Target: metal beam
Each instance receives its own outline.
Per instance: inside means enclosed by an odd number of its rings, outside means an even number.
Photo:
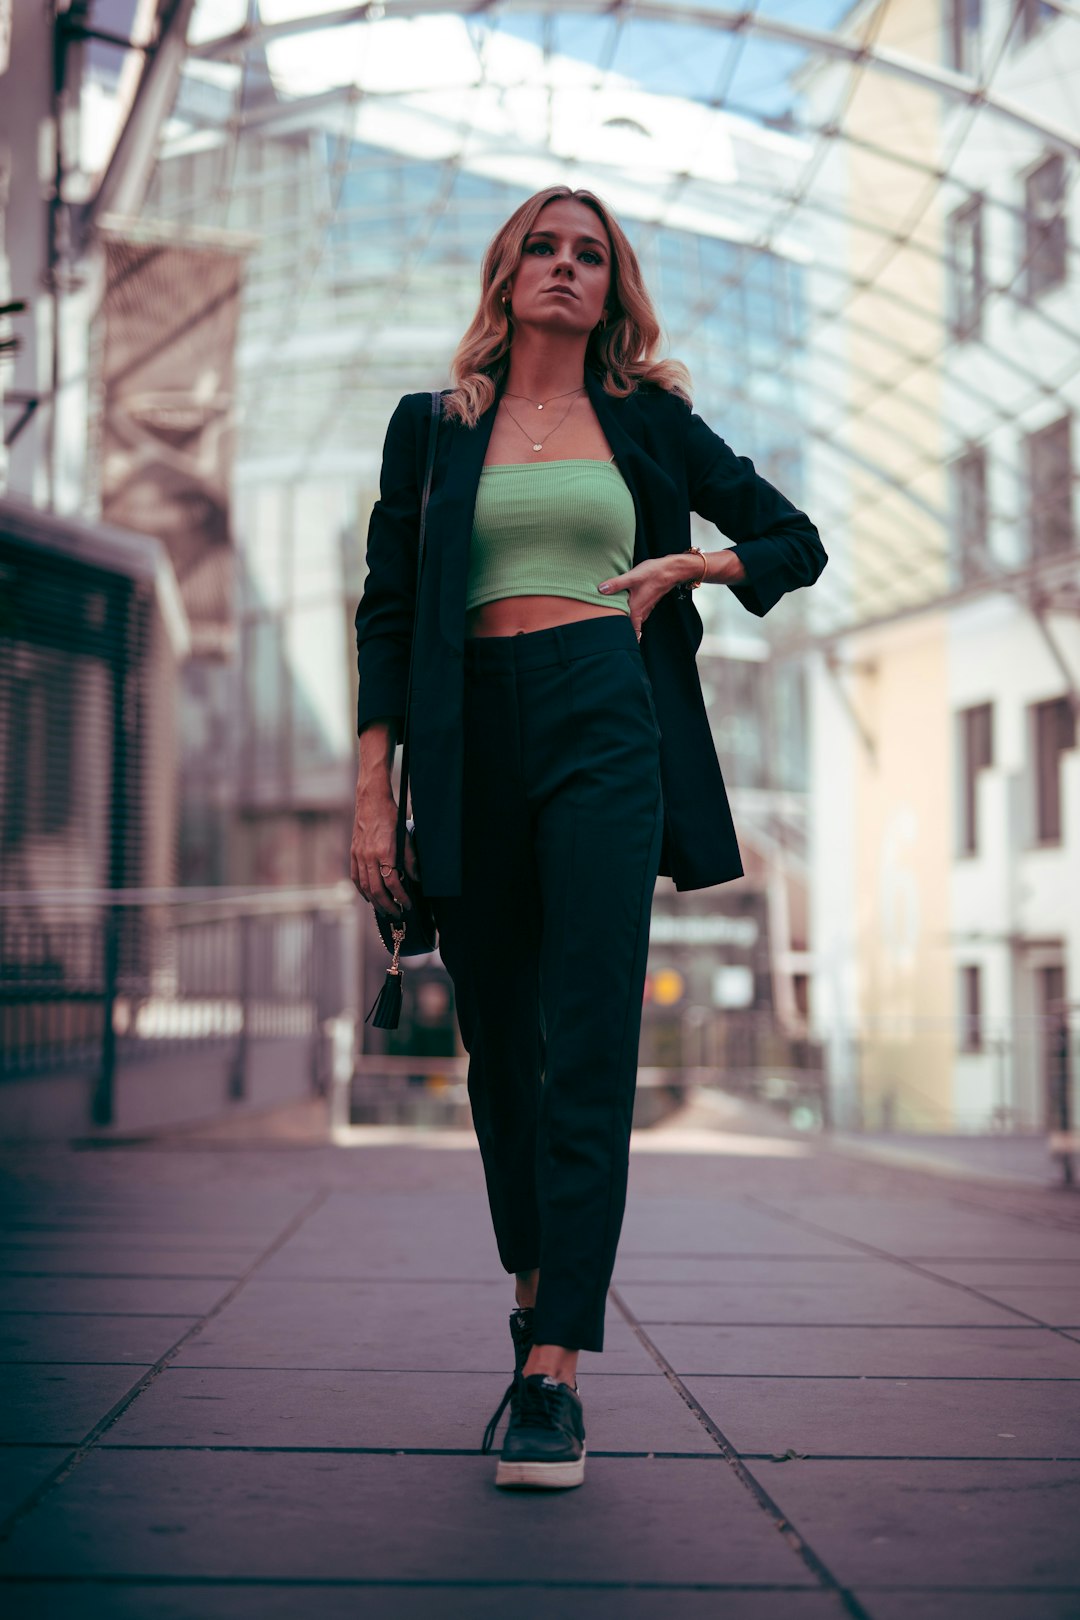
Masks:
[[[844,37],[836,31],[815,29],[754,11],[699,7],[676,0],[622,0],[618,11],[622,21],[662,22],[727,33],[748,33],[821,56],[869,68],[929,90],[958,105],[982,107],[1008,122],[1035,134],[1050,147],[1080,157],[1080,136],[1000,95],[966,75],[932,65],[881,46]],[[191,48],[191,55],[209,59],[233,59],[252,48],[295,36],[348,25],[386,19],[437,16],[477,17],[495,10],[500,18],[518,13],[533,15],[557,8],[558,14],[611,17],[611,0],[558,0],[558,7],[529,0],[459,0],[370,0],[366,3],[273,24],[249,25]],[[1080,8],[1063,0],[1051,0],[1061,15],[1080,17]]]
[[[153,43],[146,49],[140,80],[129,112],[95,196],[77,215],[76,249],[84,249],[103,217],[108,214],[135,215],[141,206],[153,172],[160,128],[172,109],[187,50],[187,32],[196,0],[158,0],[157,28]]]

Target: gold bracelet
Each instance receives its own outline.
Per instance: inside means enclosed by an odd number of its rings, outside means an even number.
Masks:
[[[705,553],[697,546],[691,545],[688,549],[692,552],[696,552],[702,558],[702,573],[699,579],[688,581],[691,590],[695,590],[701,586],[706,580],[708,567],[708,559]]]

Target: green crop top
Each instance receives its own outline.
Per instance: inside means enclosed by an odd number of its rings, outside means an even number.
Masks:
[[[467,610],[498,598],[519,595],[557,595],[630,611],[627,591],[603,595],[596,588],[600,581],[627,572],[633,565],[636,524],[633,498],[613,460],[574,459],[487,467],[481,471],[474,514],[466,603]]]

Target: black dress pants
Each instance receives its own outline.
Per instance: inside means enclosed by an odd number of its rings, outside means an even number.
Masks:
[[[604,1308],[624,1212],[650,915],[663,827],[657,724],[651,689],[630,616],[619,613],[511,636],[467,639],[465,650],[462,894],[433,899],[442,957],[455,987],[458,1021],[470,1059],[468,1086],[500,1259],[508,1272],[541,1269],[533,1333],[536,1342],[597,1351],[603,1347]]]

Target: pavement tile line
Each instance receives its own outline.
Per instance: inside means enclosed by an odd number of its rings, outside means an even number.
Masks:
[[[246,1372],[344,1374],[398,1374],[405,1377],[422,1376],[426,1378],[475,1376],[490,1380],[505,1375],[505,1365],[494,1365],[490,1367],[450,1368],[395,1366],[294,1366],[278,1364],[239,1365],[235,1363],[198,1363],[179,1369],[185,1371],[237,1373]],[[627,1370],[619,1372],[603,1372],[602,1376],[609,1379],[655,1378],[655,1372]],[[65,1363],[51,1362],[50,1365],[98,1365],[98,1363]],[[41,1363],[0,1363],[0,1365],[45,1365]],[[106,1363],[106,1365],[130,1365],[126,1363]],[[1056,1381],[1068,1382],[1073,1381],[1065,1378]]]
[[[113,1442],[107,1447],[110,1453],[184,1452],[275,1455],[382,1456],[409,1457],[419,1456],[475,1458],[477,1447],[430,1447],[293,1444],[146,1442]],[[804,1460],[815,1461],[966,1463],[1033,1462],[1080,1463],[1080,1455],[1056,1453],[1049,1457],[1044,1453],[1027,1455],[1010,1453],[1006,1459],[999,1453],[983,1455],[903,1452],[899,1453],[830,1453],[815,1451]],[[714,1456],[697,1452],[658,1449],[613,1451],[589,1448],[588,1458],[701,1462],[717,1466],[729,1460],[721,1454]],[[71,1450],[68,1443],[24,1441],[0,1441],[0,1451]],[[777,1453],[744,1451],[733,1454],[743,1461],[775,1461]],[[713,1424],[708,1424],[711,1437]]]
[[[671,1386],[718,1447],[723,1459],[784,1539],[822,1588],[836,1597],[851,1620],[873,1620],[871,1616],[853,1593],[839,1582],[830,1569],[799,1532],[771,1495],[746,1465],[734,1446],[696,1399],[623,1300],[615,1286],[609,1289],[609,1296],[624,1320],[663,1373]]]
[[[866,1254],[965,1294],[970,1297],[1021,1318],[1017,1324],[970,1324],[971,1327],[988,1327],[992,1330],[1007,1331],[1010,1326],[1037,1327],[1076,1343],[1077,1324],[1052,1324],[1006,1301],[1001,1300],[969,1283],[943,1276],[925,1264],[825,1226],[818,1222],[774,1205],[754,1194],[746,1194],[746,1201],[768,1213],[788,1221],[797,1226],[848,1244]],[[946,1326],[950,1324],[899,1324],[864,1324],[873,1327],[884,1327],[892,1331],[905,1326]],[[989,1214],[991,1210],[983,1209],[980,1213]]]
[[[916,1332],[961,1329],[966,1332],[1029,1332],[1037,1328],[1058,1333],[1065,1338],[1080,1332],[1080,1324],[1049,1324],[1035,1317],[1016,1323],[896,1322],[857,1322],[815,1321],[779,1322],[770,1320],[756,1321],[737,1320],[726,1316],[722,1321],[704,1321],[700,1318],[674,1318],[642,1317],[643,1325],[654,1327],[687,1327],[762,1328],[800,1331],[804,1329],[844,1329],[855,1326],[861,1331]],[[992,1299],[987,1302],[1006,1310],[1012,1308]]]
[[[9,1278],[92,1281],[163,1281],[161,1271],[141,1272],[100,1272],[16,1269],[0,1269],[0,1279]],[[237,1273],[231,1272],[166,1273],[169,1282],[195,1281],[232,1281]]]
[[[96,1446],[101,1437],[166,1369],[188,1342],[233,1301],[261,1266],[292,1238],[327,1199],[328,1189],[322,1188],[302,1206],[248,1267],[213,1304],[195,1320],[94,1426],[59,1466],[0,1522],[0,1546],[8,1541],[18,1524],[33,1512],[53,1489],[65,1482]]]
[[[410,1457],[415,1456],[476,1458],[478,1448],[474,1445],[458,1447],[382,1446],[281,1443],[266,1444],[230,1442],[173,1442],[130,1441],[109,1443],[108,1453],[172,1453],[182,1452],[277,1455],[378,1456]],[[723,1459],[710,1453],[672,1449],[600,1450],[589,1447],[588,1458],[601,1457],[618,1460],[672,1460],[718,1465]],[[60,1442],[0,1441],[0,1452],[7,1450],[39,1451],[45,1449],[70,1451],[70,1444]],[[1044,1457],[1014,1459],[1011,1455],[1009,1460],[1046,1461]],[[1079,1457],[1053,1460],[1080,1461]],[[866,1460],[864,1455],[858,1454],[858,1460]],[[971,1460],[965,1457],[951,1460]]]
[[[173,1317],[181,1313],[174,1310],[165,1312],[129,1311],[87,1311],[82,1308],[68,1311],[27,1308],[8,1308],[0,1312],[0,1319],[7,1317],[60,1317],[69,1318],[74,1316],[85,1317],[107,1316],[118,1319],[159,1319]],[[243,1278],[237,1280],[237,1286],[248,1278],[246,1273]],[[207,1320],[212,1312],[208,1312],[203,1314]],[[225,1279],[203,1279],[212,1281]],[[120,1280],[130,1280],[126,1277]],[[175,1280],[169,1277],[167,1281]]]
[[[741,1582],[610,1580],[576,1577],[569,1579],[525,1577],[518,1581],[502,1578],[486,1580],[448,1577],[404,1577],[400,1579],[331,1576],[319,1577],[198,1575],[172,1574],[0,1574],[0,1586],[119,1588],[193,1589],[270,1590],[342,1589],[368,1593],[420,1590],[522,1593],[532,1591],[560,1593],[640,1592],[733,1594],[740,1593],[786,1593],[798,1598],[822,1595],[814,1589],[782,1582]],[[1052,1587],[994,1589],[1038,1593],[1058,1591]],[[949,1588],[880,1588],[884,1591],[953,1590]],[[963,1587],[956,1591],[985,1593],[986,1589]],[[1075,1589],[1070,1587],[1059,1589],[1069,1594]]]
[[[1038,1463],[1080,1463],[1080,1456],[1071,1456],[1056,1452],[1051,1457],[1042,1451],[1030,1456],[1016,1456],[1011,1451],[1006,1458],[1002,1458],[1001,1452],[990,1452],[985,1456],[976,1456],[971,1452],[957,1452],[954,1457],[941,1452],[875,1452],[871,1455],[865,1452],[814,1452],[810,1459],[816,1463],[917,1463]],[[775,1463],[777,1452],[739,1452],[746,1463]]]
[[[418,1367],[319,1366],[316,1370],[306,1366],[217,1364],[199,1362],[197,1371],[236,1373],[250,1372],[344,1374],[391,1374],[429,1378],[474,1376],[488,1379],[499,1376],[505,1369],[498,1367],[447,1370]],[[793,1382],[896,1382],[895,1374],[744,1372],[712,1372],[693,1376],[723,1379]],[[1080,1375],[1041,1375],[1008,1373],[980,1375],[978,1382],[1072,1384],[1080,1381]],[[117,1366],[151,1368],[150,1362],[86,1361],[65,1361],[51,1358],[47,1361],[0,1360],[0,1366]],[[962,1375],[904,1373],[904,1381],[911,1383],[971,1382],[970,1378]],[[628,1370],[620,1372],[603,1372],[603,1378],[627,1380],[656,1377],[655,1373]],[[1006,1323],[1002,1328],[964,1325],[964,1332],[1029,1331]],[[63,1445],[63,1442],[0,1442],[0,1445],[45,1444]],[[746,1324],[714,1324],[694,1322],[691,1326],[725,1326]],[[782,1328],[798,1325],[766,1323],[755,1325]],[[868,1324],[856,1324],[861,1332]]]
[[[701,1252],[654,1250],[654,1251],[620,1254],[619,1262],[687,1260],[696,1261],[706,1260],[710,1263],[739,1262],[813,1261],[814,1265],[834,1263],[848,1264],[862,1260],[862,1255],[789,1253],[761,1254],[752,1251],[723,1253],[705,1256]],[[1035,1256],[1024,1257],[1010,1256],[1009,1259],[1018,1263],[1070,1267],[1080,1267],[1080,1257],[1073,1259],[1057,1257]],[[904,1257],[915,1262],[927,1261],[949,1264],[962,1264],[972,1260],[970,1254],[926,1256],[915,1254]],[[786,1214],[789,1219],[799,1219],[787,1210]],[[662,1281],[658,1278],[636,1280]],[[982,1209],[980,1213],[991,1213]]]

